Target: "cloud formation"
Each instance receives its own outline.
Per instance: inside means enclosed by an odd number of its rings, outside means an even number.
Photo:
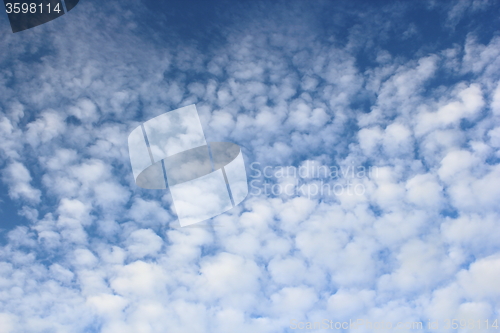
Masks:
[[[1,34],[2,49],[10,50],[0,55],[0,132],[1,180],[25,221],[6,233],[0,252],[0,332],[237,332],[288,332],[291,318],[300,321],[367,319],[375,321],[413,321],[498,318],[500,293],[496,281],[500,267],[498,252],[500,126],[499,37],[459,31],[463,21],[480,30],[476,16],[496,6],[486,1],[460,1],[451,6],[428,2],[417,9],[441,16],[436,24],[445,32],[456,31],[455,39],[429,43],[424,26],[416,22],[403,22],[415,5],[395,3],[379,7],[356,8],[346,3],[336,5],[333,23],[322,25],[333,10],[326,2],[313,5],[294,3],[236,5],[219,15],[239,24],[221,27],[223,40],[201,47],[188,38],[181,40],[174,30],[154,32],[142,23],[151,11],[129,1],[100,4],[88,0],[63,18],[22,34]],[[204,225],[180,228],[169,191],[146,191],[135,186],[128,157],[127,138],[130,131],[146,119],[196,102],[207,141],[231,141],[241,146],[247,163],[258,162],[260,167],[337,167],[344,171],[351,167],[372,167],[377,172],[358,176],[346,172],[335,178],[323,175],[270,177],[249,175],[261,190],[265,183],[302,186],[291,195],[262,191],[252,194],[244,203]],[[313,189],[347,184],[362,185],[363,193],[323,194]],[[393,46],[407,40],[421,47],[399,51]],[[246,18],[238,17],[237,10],[245,9]]]

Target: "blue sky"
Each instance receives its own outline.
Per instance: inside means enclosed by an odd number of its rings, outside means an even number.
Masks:
[[[500,176],[500,3],[480,0],[406,2],[402,1],[111,1],[82,1],[69,13],[46,24],[13,35],[6,14],[0,21],[0,310],[0,332],[294,332],[291,322],[345,321],[360,319],[383,323],[439,321],[439,329],[419,331],[445,332],[446,320],[500,320],[499,190]],[[197,226],[180,229],[169,191],[139,189],[134,182],[127,147],[127,135],[139,124],[159,114],[196,103],[207,141],[231,141],[242,147],[249,177],[250,196],[236,208]],[[323,170],[376,170],[354,175],[346,171],[338,178],[313,172]],[[482,326],[468,331],[495,331]],[[365,326],[351,332],[372,332]],[[308,171],[294,176],[294,168]]]

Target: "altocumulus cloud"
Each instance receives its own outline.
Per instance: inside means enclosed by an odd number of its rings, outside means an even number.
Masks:
[[[6,193],[19,219],[5,222],[0,250],[0,332],[288,332],[291,318],[300,321],[367,319],[375,321],[419,321],[451,319],[493,319],[499,317],[500,292],[497,281],[500,270],[499,246],[500,156],[500,36],[492,28],[498,4],[475,0],[440,5],[432,1],[417,4],[388,3],[376,7],[324,2],[311,4],[295,2],[219,5],[220,29],[184,34],[163,16],[154,17],[148,6],[133,2],[82,2],[70,15],[14,36],[6,22],[1,23],[0,86],[0,136],[1,180]],[[377,173],[352,180],[363,186],[363,193],[326,196],[298,192],[290,196],[261,192],[249,196],[244,203],[201,227],[179,228],[169,191],[146,191],[135,186],[128,158],[127,136],[138,124],[164,112],[196,103],[208,141],[231,141],[241,146],[247,162],[274,168],[310,165],[345,168],[353,166],[376,167]],[[339,180],[285,177],[268,181],[311,186]],[[157,20],[152,27],[144,24],[153,17]]]

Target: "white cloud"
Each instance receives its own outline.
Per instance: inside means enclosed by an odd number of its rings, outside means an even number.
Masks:
[[[374,305],[375,292],[372,290],[365,290],[339,289],[337,292],[328,298],[328,310],[340,319],[347,320],[354,318],[354,315],[364,310],[365,309]]]
[[[435,176],[428,174],[424,174],[422,175],[418,175],[408,180],[406,186],[407,192],[407,196],[408,200],[419,207],[426,209],[439,208],[442,206],[444,198],[442,192],[443,188],[438,182]]]
[[[22,199],[36,203],[40,201],[41,191],[35,188],[31,184],[32,178],[29,171],[22,163],[18,162],[13,162],[6,167],[3,171],[3,179],[9,186],[9,195],[14,199]]]
[[[280,315],[284,315],[295,318],[308,311],[317,301],[317,295],[313,289],[304,287],[287,287],[272,295],[270,300],[273,304],[272,312]]]
[[[468,87],[459,87],[456,96],[459,101],[445,102],[446,104],[439,106],[436,112],[425,112],[420,113],[416,130],[418,135],[422,135],[438,128],[446,128],[447,126],[454,125],[456,126],[461,119],[473,119],[485,104],[483,98],[480,86],[476,84],[472,84]]]
[[[127,241],[128,245],[127,249],[130,257],[135,258],[142,258],[148,255],[156,255],[162,247],[163,243],[162,239],[157,235],[150,229],[140,229],[132,232]]]
[[[45,143],[53,139],[62,133],[65,129],[64,118],[59,114],[53,111],[47,111],[42,113],[40,118],[32,122],[27,125],[26,138],[27,142],[36,148],[41,144]]]

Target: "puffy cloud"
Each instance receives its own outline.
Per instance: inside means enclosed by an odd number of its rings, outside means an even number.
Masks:
[[[424,174],[422,175],[418,175],[408,180],[406,185],[407,193],[407,197],[409,201],[419,207],[425,209],[434,208],[439,208],[442,206],[444,199],[442,191],[443,191],[443,187],[439,183],[435,176],[428,174]]]
[[[42,113],[40,118],[32,122],[27,125],[26,138],[27,142],[36,148],[41,144],[45,143],[55,138],[62,133],[65,129],[64,118],[59,114],[55,112],[51,111],[47,111]]]
[[[144,256],[157,254],[162,247],[163,243],[162,239],[157,235],[150,229],[140,229],[132,232],[127,241],[128,245],[129,256],[133,258],[143,258]]]
[[[22,163],[18,162],[13,162],[6,167],[3,171],[3,178],[6,183],[9,184],[9,195],[14,199],[22,199],[30,201],[35,203],[40,201],[41,191],[35,188],[31,184],[32,178],[29,171]]]
[[[460,89],[457,94],[459,101],[447,102],[443,106],[439,106],[436,112],[421,112],[416,131],[419,136],[437,128],[444,128],[450,125],[457,125],[461,119],[473,119],[485,104],[480,87],[476,84],[473,84],[468,87]]]
[[[337,318],[344,320],[352,319],[354,315],[374,305],[375,299],[375,291],[363,289],[364,290],[340,289],[337,292],[328,298],[328,311],[335,313]]]
[[[198,288],[201,298],[214,301],[219,300],[223,305],[235,308],[245,307],[247,302],[256,302],[255,295],[259,290],[259,281],[260,271],[257,265],[252,261],[233,254],[223,252],[212,258],[207,258],[200,263],[200,269],[201,277]]]

